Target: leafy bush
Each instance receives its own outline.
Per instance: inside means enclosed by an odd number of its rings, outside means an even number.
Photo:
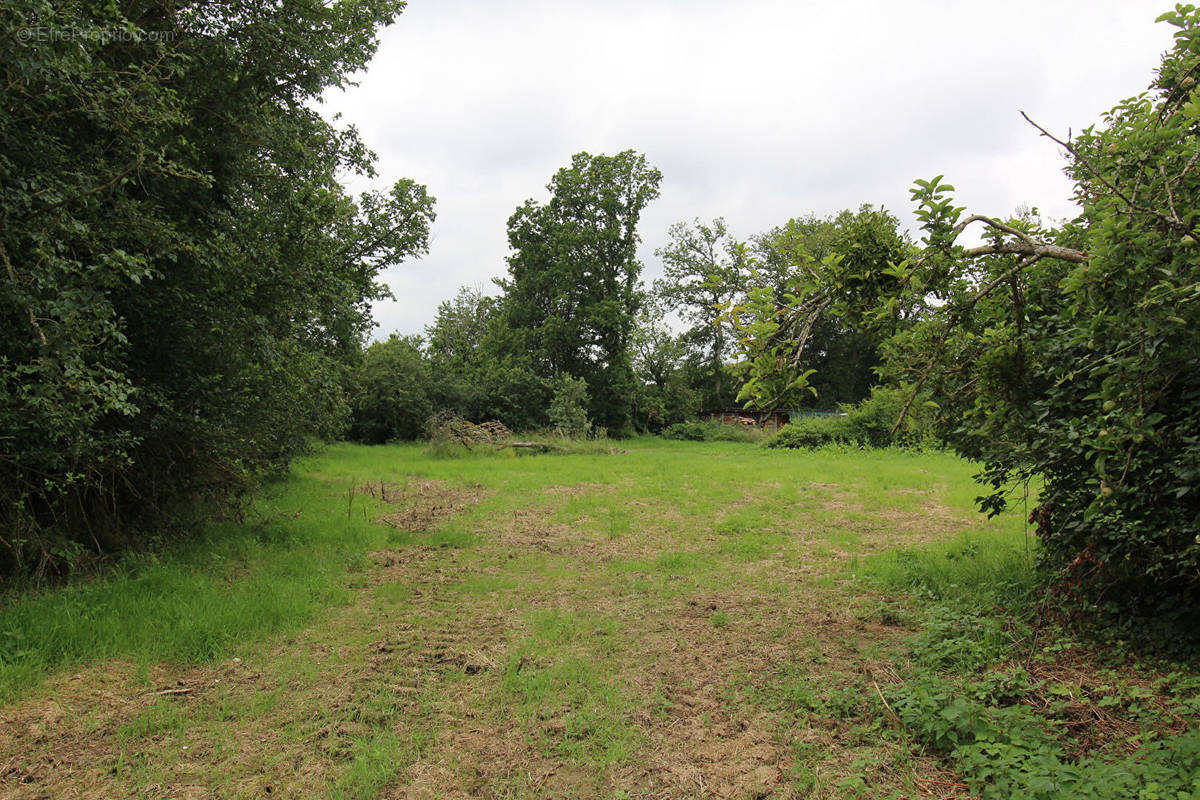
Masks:
[[[833,444],[872,447],[885,447],[893,445],[928,446],[936,441],[923,419],[920,406],[910,409],[899,429],[893,433],[907,400],[906,395],[897,388],[876,386],[872,390],[871,395],[856,405],[843,405],[841,414],[805,416],[786,426],[763,445],[770,448],[808,449]]]
[[[587,411],[589,401],[587,382],[581,378],[573,378],[567,375],[559,375],[554,382],[554,391],[548,412],[551,423],[559,435],[574,439],[586,437],[591,429],[591,423],[588,418]]]
[[[1200,293],[1200,237],[1195,209],[1200,207],[1200,139],[1194,134],[1200,115],[1200,10],[1180,4],[1160,18],[1176,28],[1175,39],[1146,92],[1120,102],[1096,125],[1083,128],[1065,144],[1070,157],[1065,171],[1074,182],[1080,216],[1058,230],[1046,230],[1033,214],[1005,221],[964,213],[941,178],[918,182],[913,193],[930,248],[903,273],[908,292],[919,298],[938,297],[941,307],[895,337],[887,349],[897,377],[923,381],[943,406],[946,434],[960,453],[982,464],[980,479],[988,488],[983,508],[995,512],[1005,507],[1005,487],[1034,477],[1045,480],[1035,515],[1044,570],[1064,604],[1093,621],[1096,633],[1139,639],[1162,649],[1200,640],[1200,436]],[[963,249],[955,239],[971,222],[982,222],[990,229],[985,247]],[[892,309],[906,306],[911,298],[889,298]]]
[[[764,442],[764,446],[770,448],[801,449],[810,449],[832,444],[858,444],[859,440],[857,432],[846,415],[818,416],[803,417],[785,426]]]
[[[661,434],[664,438],[685,441],[712,441],[757,442],[763,437],[760,429],[739,425],[728,425],[713,421],[695,421],[691,422],[678,423],[665,427]]]
[[[350,378],[350,398],[351,418],[346,438],[368,444],[380,444],[395,440],[414,440],[421,436],[432,411],[430,369],[422,351],[420,338],[412,336],[401,337],[393,334],[387,341],[371,343],[364,352],[361,364],[355,369]]]
[[[940,409],[940,433],[961,455],[980,463],[984,510],[1002,511],[1009,485],[1036,478],[1044,482],[1036,515],[1045,575],[1068,606],[1106,627],[1166,646],[1185,638],[1200,642],[1200,436],[1200,214],[1200,138],[1195,135],[1200,116],[1200,9],[1181,3],[1159,18],[1177,29],[1147,92],[1121,101],[1096,124],[1063,139],[1041,130],[1066,150],[1080,215],[1054,231],[1032,211],[1007,220],[965,212],[942,177],[916,181],[912,194],[923,231],[923,248],[893,258],[824,260],[801,272],[794,290],[774,299],[752,292],[741,328],[753,341],[738,344],[750,377],[742,391],[767,400],[804,387],[809,378],[802,358],[817,323],[826,316],[879,335],[885,377],[929,391]],[[959,241],[970,225],[984,227],[984,244],[966,247]]]
[[[863,572],[890,588],[914,591],[918,600],[932,603],[923,610],[921,629],[910,641],[912,675],[886,692],[889,705],[904,728],[932,751],[944,755],[976,796],[990,800],[1016,797],[1045,800],[1069,797],[1191,798],[1200,786],[1200,736],[1194,731],[1167,738],[1155,726],[1167,726],[1159,707],[1146,703],[1136,752],[1111,756],[1101,750],[1080,757],[1078,747],[1090,745],[1090,726],[1081,734],[1067,723],[1074,722],[1066,697],[1083,709],[1125,707],[1121,716],[1137,720],[1135,707],[1154,693],[1139,684],[1123,690],[1119,678],[1085,691],[1069,683],[1059,684],[1056,670],[1027,670],[1030,661],[1052,658],[1072,646],[1072,641],[1039,626],[1040,637],[1034,633],[1031,598],[1039,586],[1036,570],[1014,534],[1009,541],[965,535],[947,545],[873,557],[863,565]],[[1155,683],[1165,705],[1184,718],[1196,704],[1196,680],[1173,672]]]
[[[901,416],[908,401],[909,393],[896,387],[884,386],[874,386],[869,396],[857,405],[844,408],[861,444],[873,447],[884,447],[892,445],[913,446],[927,446],[936,444],[936,440],[929,425],[922,396],[912,403],[901,422]]]

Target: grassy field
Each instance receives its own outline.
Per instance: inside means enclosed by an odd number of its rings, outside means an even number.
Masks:
[[[984,704],[980,681],[1021,687],[1009,701],[1052,726],[1090,704],[1095,723],[1061,728],[1071,758],[1120,759],[1152,739],[1186,732],[1200,707],[1192,673],[1108,656],[1008,610],[1028,606],[1032,584],[1023,508],[987,522],[973,510],[972,466],[947,455],[888,452],[777,452],[737,443],[695,443],[642,439],[588,455],[430,457],[421,446],[333,447],[296,467],[288,481],[262,491],[245,521],[214,524],[200,540],[153,557],[132,558],[111,576],[31,597],[9,597],[0,615],[0,788],[2,797],[654,798],[967,797],[978,779],[962,740],[928,723],[964,696]]]

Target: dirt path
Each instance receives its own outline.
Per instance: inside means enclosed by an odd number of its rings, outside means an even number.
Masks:
[[[875,687],[892,679],[908,629],[887,624],[886,603],[844,575],[848,554],[869,552],[973,524],[969,516],[949,511],[932,490],[876,516],[839,488],[815,485],[794,503],[777,483],[689,509],[662,499],[637,499],[637,486],[608,483],[541,486],[502,502],[483,489],[417,480],[371,490],[390,504],[382,522],[396,527],[398,546],[370,553],[370,565],[353,579],[357,600],[290,639],[248,648],[236,658],[200,669],[108,663],[53,678],[38,696],[0,711],[0,798],[386,797],[391,798],[763,798],[914,795],[912,777],[938,778],[937,766],[913,758],[890,729]],[[457,537],[437,547],[427,535],[453,522]],[[746,510],[764,509],[782,522],[766,525]],[[780,502],[793,502],[793,513],[777,514]]]

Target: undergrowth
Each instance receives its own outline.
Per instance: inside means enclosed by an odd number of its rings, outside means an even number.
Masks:
[[[911,639],[908,665],[884,694],[889,712],[917,746],[938,755],[959,775],[973,794],[983,799],[1138,798],[1145,800],[1200,798],[1200,680],[1187,665],[1143,661],[1121,650],[1102,650],[1053,622],[1041,595],[1030,546],[1015,534],[1004,537],[962,537],[950,543],[925,549],[884,553],[857,566],[868,580],[892,591],[903,591],[915,599],[920,631]]]
[[[762,440],[765,434],[761,428],[745,425],[730,425],[715,421],[694,421],[673,424],[664,428],[661,434],[662,438],[684,441],[758,442]]]

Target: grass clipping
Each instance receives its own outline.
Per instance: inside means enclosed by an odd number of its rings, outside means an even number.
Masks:
[[[410,532],[423,532],[479,503],[487,495],[481,486],[453,486],[437,480],[410,478],[401,484],[382,481],[365,484],[359,488],[359,492],[398,508],[382,516],[379,521],[391,527]]]

